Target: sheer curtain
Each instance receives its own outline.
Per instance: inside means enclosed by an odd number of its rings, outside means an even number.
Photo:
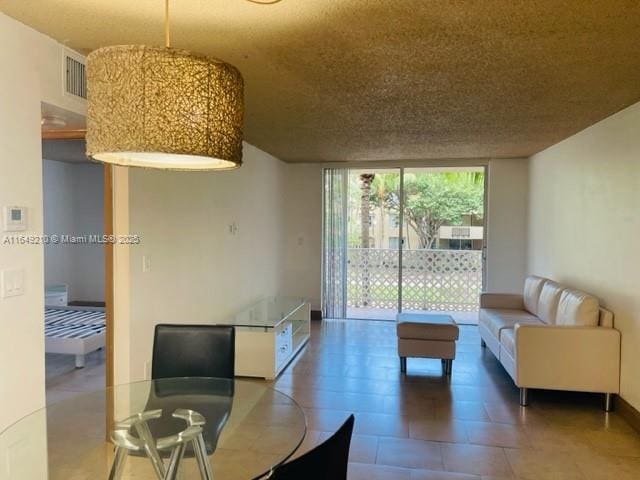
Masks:
[[[323,241],[322,264],[322,297],[323,317],[328,318],[346,318],[346,310],[347,224],[348,169],[324,169],[323,207]]]

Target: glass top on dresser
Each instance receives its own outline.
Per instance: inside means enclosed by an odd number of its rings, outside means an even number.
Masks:
[[[223,323],[240,327],[251,327],[274,328],[284,321],[289,319],[293,319],[308,303],[305,299],[298,297],[288,297],[277,296],[273,297],[266,297],[246,308]]]

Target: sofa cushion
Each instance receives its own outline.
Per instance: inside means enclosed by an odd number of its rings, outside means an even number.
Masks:
[[[539,299],[543,286],[547,279],[536,276],[528,276],[525,281],[523,297],[525,309],[530,313],[537,316],[537,312]]]
[[[500,335],[500,342],[501,344],[509,354],[515,358],[515,328],[509,328],[501,330]]]
[[[499,309],[481,309],[479,315],[479,322],[485,326],[496,338],[500,339],[500,331],[505,328],[513,328],[516,323],[527,324],[541,324],[540,320],[535,316],[523,310]]]
[[[547,324],[556,324],[556,316],[560,297],[564,289],[565,288],[555,282],[548,280],[543,285],[538,304],[537,316],[539,317],[541,321]]]
[[[577,290],[566,289],[562,293],[559,302],[556,320],[556,324],[563,325],[598,326],[599,320],[599,302],[597,298],[593,296]]]

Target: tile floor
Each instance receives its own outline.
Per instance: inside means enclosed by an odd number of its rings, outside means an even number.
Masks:
[[[525,409],[518,406],[518,390],[490,351],[481,349],[476,327],[461,326],[461,336],[450,382],[441,376],[440,360],[408,359],[408,375],[400,374],[396,348],[395,326],[386,322],[327,320],[322,323],[314,323],[311,343],[275,383],[276,388],[292,396],[306,411],[309,431],[301,452],[326,439],[352,411],[356,414],[356,421],[350,459],[349,480],[469,480],[476,479],[565,480],[640,479],[640,436],[616,413],[605,414],[601,395],[531,391],[532,405]]]
[[[70,355],[50,354],[46,354],[46,389],[47,403],[49,404],[76,396],[80,393],[97,391],[104,388],[105,384],[104,355],[104,350],[99,350],[86,356],[85,360],[87,365],[82,369],[76,369],[74,356]]]
[[[490,351],[481,350],[476,327],[462,326],[457,355],[450,381],[442,377],[438,360],[408,359],[408,375],[400,375],[394,325],[387,322],[328,320],[313,323],[312,340],[274,384],[276,388],[292,396],[305,409],[309,430],[300,453],[326,439],[352,411],[357,416],[351,450],[349,480],[496,480],[509,479],[532,480],[640,480],[640,436],[615,413],[606,414],[601,407],[602,397],[597,395],[531,391],[532,405],[524,410],[518,406],[518,391]],[[84,391],[100,389],[104,381],[102,352],[89,356],[86,369],[74,370],[72,357],[47,356],[47,398],[50,403]]]

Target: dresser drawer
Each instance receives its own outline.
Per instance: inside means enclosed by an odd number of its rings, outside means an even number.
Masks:
[[[276,365],[280,365],[284,361],[292,354],[293,349],[292,340],[293,342],[292,333],[292,326],[290,323],[285,325],[282,329],[276,332],[275,337],[275,347]]]

